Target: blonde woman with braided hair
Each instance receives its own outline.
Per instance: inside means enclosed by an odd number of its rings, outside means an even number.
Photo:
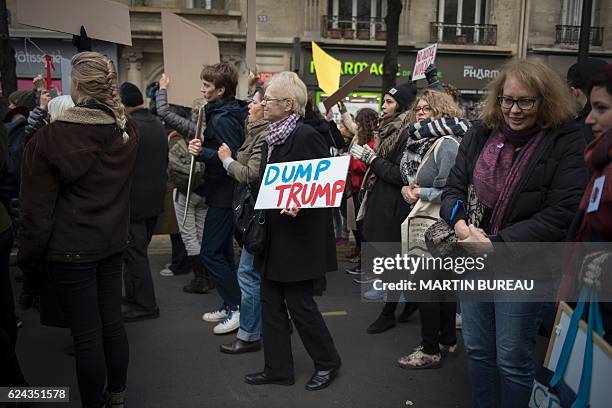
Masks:
[[[43,269],[56,289],[60,305],[69,323],[75,347],[77,376],[82,407],[123,407],[129,352],[129,347],[121,316],[122,274],[123,254],[128,236],[130,184],[139,141],[135,128],[127,118],[118,93],[116,72],[110,58],[94,52],[83,52],[74,56],[71,62],[71,94],[76,106],[67,110],[54,122],[40,129],[26,146],[22,173],[21,202],[24,220],[18,238],[18,263],[34,282],[42,282]]]

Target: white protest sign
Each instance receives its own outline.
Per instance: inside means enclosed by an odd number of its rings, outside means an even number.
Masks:
[[[425,71],[429,66],[435,62],[437,47],[438,43],[432,45],[418,51],[416,59],[414,68],[412,74],[412,81],[425,78]]]
[[[309,208],[339,207],[341,202],[345,187],[350,155],[337,157],[281,163],[272,163],[267,165],[263,177],[256,204],[255,209]]]

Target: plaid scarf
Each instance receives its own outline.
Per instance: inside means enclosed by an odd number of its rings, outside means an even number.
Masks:
[[[416,181],[416,175],[422,159],[429,150],[433,143],[439,138],[445,136],[454,136],[457,138],[462,138],[469,128],[469,122],[464,119],[453,117],[443,117],[439,119],[426,119],[411,125],[408,129],[409,136],[400,165],[400,170],[403,182],[407,185],[414,185]]]
[[[287,139],[291,134],[295,128],[300,117],[298,114],[293,113],[285,119],[281,121],[270,123],[269,128],[269,135],[265,138],[269,148],[268,151],[268,161],[270,157],[275,146],[284,144]]]

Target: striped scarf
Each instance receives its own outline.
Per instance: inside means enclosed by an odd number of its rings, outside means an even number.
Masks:
[[[268,152],[268,161],[270,157],[275,146],[284,144],[287,139],[291,134],[295,128],[300,117],[298,114],[293,113],[289,116],[283,120],[269,124],[269,133],[266,138],[266,141],[269,147]]]
[[[424,156],[437,139],[444,136],[454,136],[460,139],[466,133],[470,126],[468,121],[464,119],[453,117],[445,117],[438,119],[428,119],[415,123],[407,129],[409,136],[400,165],[400,170],[403,182],[407,185],[414,185],[417,171]]]

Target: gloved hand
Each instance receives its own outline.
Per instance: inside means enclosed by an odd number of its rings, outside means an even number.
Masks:
[[[338,107],[341,114],[346,113],[347,111],[345,104],[344,105],[343,101],[339,101],[337,104]]]
[[[77,48],[78,52],[92,51],[92,43],[90,38],[88,37],[84,26],[81,26],[80,31],[80,35],[73,35],[72,44]]]
[[[354,158],[363,162],[369,165],[377,156],[368,144],[362,146],[355,144],[351,147],[350,153]]]
[[[438,70],[435,64],[430,64],[426,70],[425,75],[428,82],[428,88],[437,91],[441,92],[445,92],[445,89],[442,83],[438,78],[437,74]]]

